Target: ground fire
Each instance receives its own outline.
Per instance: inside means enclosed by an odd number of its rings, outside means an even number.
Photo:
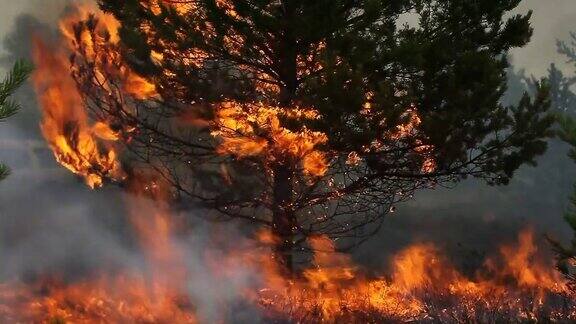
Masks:
[[[156,109],[154,102],[164,90],[134,71],[122,58],[118,30],[120,23],[94,6],[79,6],[62,20],[60,46],[55,46],[38,36],[34,41],[34,57],[36,69],[33,79],[43,113],[42,132],[56,159],[61,165],[83,179],[90,188],[102,187],[108,182],[119,183],[128,193],[126,218],[147,261],[146,269],[128,269],[69,279],[56,273],[47,273],[42,277],[0,284],[0,321],[12,323],[198,323],[200,310],[187,284],[193,274],[188,268],[183,251],[186,247],[174,242],[181,225],[176,219],[175,195],[172,186],[160,171],[123,165],[121,142],[129,142],[142,129],[119,122],[136,113],[135,104],[144,101],[150,102],[149,109]],[[219,256],[218,264],[211,263],[214,272],[224,276],[231,270],[223,271],[219,267],[241,261],[258,271],[258,279],[240,292],[243,297],[238,303],[250,305],[265,322],[327,323],[436,322],[507,322],[576,320],[576,298],[550,258],[537,247],[537,236],[527,228],[519,234],[516,241],[502,243],[499,253],[486,258],[474,273],[464,273],[439,247],[427,242],[413,243],[390,257],[388,269],[375,274],[354,263],[351,256],[337,251],[336,241],[325,235],[309,235],[304,244],[311,250],[310,260],[289,274],[275,252],[279,238],[273,230],[262,230],[253,238],[245,238],[254,249],[235,248]],[[275,165],[294,164],[305,177],[305,186],[313,186],[319,178],[328,176],[335,159],[331,151],[323,149],[330,135],[304,127],[297,130],[283,126],[285,121],[314,121],[323,118],[316,109],[297,106],[287,109],[256,102],[248,105],[230,100],[214,105],[215,117],[182,115],[182,125],[203,124],[214,141],[216,150],[220,155],[240,160],[261,160],[267,172],[273,174]],[[364,156],[388,150],[387,141],[407,141],[411,136],[420,137],[412,144],[419,176],[424,177],[437,171],[437,161],[431,156],[436,147],[425,144],[418,130],[422,123],[417,106],[411,104],[399,115],[400,123],[361,151],[350,153],[342,164],[350,166],[360,165]],[[94,85],[109,93],[102,104],[111,109],[108,114],[97,116],[87,109],[86,98],[80,94],[80,85],[74,77],[86,72],[71,63],[79,52],[94,66]],[[181,14],[195,9],[193,2],[165,1]],[[219,322],[234,321],[233,305],[218,305],[222,308]],[[264,78],[258,90],[265,94],[279,91]],[[232,18],[236,17],[234,7],[227,1],[216,1]],[[370,115],[372,97],[368,95],[364,104],[364,114]],[[153,52],[153,59],[161,61],[174,54]],[[124,106],[115,108],[113,99],[125,94]],[[218,172],[230,183],[229,171],[224,165]],[[159,15],[161,11],[158,1],[151,1],[153,11]],[[195,60],[202,60],[205,53],[193,53]],[[336,187],[330,195],[344,195]],[[320,67],[306,67],[309,74]],[[306,58],[300,58],[300,65],[307,66]],[[234,40],[225,40],[232,49]]]
[[[194,312],[194,307],[184,290],[186,278],[178,248],[172,244],[172,229],[165,203],[165,194],[156,180],[131,181],[130,187],[133,197],[127,201],[129,208],[127,219],[136,232],[137,239],[145,253],[148,264],[145,271],[121,271],[120,274],[102,270],[101,274],[68,282],[56,274],[48,275],[31,283],[6,283],[2,285],[0,296],[0,318],[3,322],[22,323],[197,323]]]

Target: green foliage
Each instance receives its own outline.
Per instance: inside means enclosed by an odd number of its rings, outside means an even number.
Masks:
[[[555,64],[551,64],[548,73],[547,81],[549,88],[552,112],[557,123],[555,130],[555,135],[570,146],[569,157],[576,163],[576,95],[572,89],[576,81],[576,76],[572,75],[567,75],[558,69]],[[574,266],[576,263],[576,185],[574,185],[574,191],[570,199],[570,205],[564,215],[564,219],[574,232],[574,235],[570,245],[567,246],[552,238],[548,238],[557,256],[558,262],[558,268],[566,277],[572,289],[576,289],[576,274]],[[571,42],[557,41],[557,52],[566,57],[569,63],[573,63],[576,68],[576,33],[571,33]],[[533,94],[537,89],[538,83],[533,77],[529,78],[525,77],[523,72],[521,71],[519,78],[522,79]]]
[[[552,112],[555,113],[566,113],[573,116],[576,112],[576,94],[572,91],[572,87],[576,84],[576,77],[564,75],[566,74],[558,69],[556,65],[552,63],[548,70],[548,75],[546,79],[549,85],[549,89]],[[515,84],[521,83],[531,94],[537,93],[537,86],[539,81],[533,77],[528,77],[525,75],[525,71],[521,70],[517,75],[511,75]]]
[[[20,105],[8,99],[14,94],[14,93],[27,79],[32,71],[33,67],[25,61],[18,61],[11,70],[0,85],[0,121],[3,121],[16,113],[20,109]]]
[[[282,86],[292,101],[318,109],[324,118],[308,127],[330,134],[330,150],[344,156],[370,145],[377,136],[394,128],[401,120],[403,111],[412,104],[416,106],[422,118],[427,144],[437,147],[436,158],[443,173],[461,172],[488,178],[491,183],[507,183],[517,168],[525,162],[533,163],[535,157],[545,150],[546,127],[552,124],[544,113],[550,104],[543,95],[533,102],[527,96],[517,108],[500,105],[506,86],[507,51],[512,48],[525,45],[533,34],[529,22],[532,13],[504,18],[520,1],[500,0],[480,1],[364,0],[272,1],[266,0],[232,1],[238,20],[231,16],[213,0],[195,1],[198,9],[184,16],[167,6],[157,15],[137,0],[124,1],[100,1],[102,8],[115,15],[122,22],[121,35],[134,68],[144,74],[154,75],[163,85],[182,89],[179,99],[190,102],[216,102],[225,98],[243,101],[263,100],[277,105],[283,98],[263,98],[256,95],[255,84],[249,81],[254,72],[262,73],[274,84]],[[151,50],[168,54],[175,49],[164,45],[173,43],[176,49],[193,48],[210,54],[212,65],[194,69],[175,57],[158,66],[150,60]],[[295,58],[311,56],[323,69],[299,76],[295,72]],[[360,115],[367,93],[374,93],[374,112],[379,118]],[[372,174],[391,167],[390,156],[379,156],[372,161]],[[398,25],[399,16],[409,14],[418,19],[418,26]],[[231,38],[242,39],[242,45],[232,51],[225,41]],[[155,36],[148,42],[142,25],[152,26]],[[206,37],[205,30],[214,29],[214,37]],[[414,173],[410,168],[393,173]],[[469,159],[472,149],[478,158]],[[538,87],[539,94],[550,88]],[[319,43],[326,44],[317,52]],[[216,70],[222,72],[209,77]]]
[[[2,164],[0,164],[0,181],[5,179],[10,174],[10,170],[6,165]]]
[[[20,86],[24,83],[31,73],[33,68],[31,65],[23,61],[18,61],[11,70],[0,85],[0,121],[3,121],[17,113],[20,108],[19,104],[9,99]],[[0,180],[2,180],[8,176],[10,172],[9,168],[1,163],[0,166]]]
[[[329,141],[323,148],[334,160],[329,175],[310,184],[307,179],[288,176],[284,181],[293,182],[293,191],[283,207],[294,214],[295,230],[304,236],[319,232],[339,236],[362,235],[362,225],[375,222],[390,209],[390,205],[411,196],[415,190],[448,181],[458,181],[468,176],[483,178],[491,184],[507,184],[523,163],[535,164],[535,158],[544,152],[554,119],[548,113],[550,84],[537,81],[534,96],[526,94],[518,105],[504,105],[501,100],[506,91],[509,50],[527,45],[532,35],[531,13],[511,15],[521,0],[280,0],[203,0],[186,2],[196,7],[183,14],[167,5],[154,10],[140,0],[99,0],[101,8],[119,19],[124,58],[134,70],[154,81],[165,99],[165,109],[152,111],[122,121],[142,130],[130,145],[150,162],[150,156],[156,157],[161,164],[175,170],[179,165],[186,164],[185,174],[174,172],[167,176],[182,193],[227,206],[226,214],[254,220],[254,210],[274,210],[278,204],[274,195],[277,179],[271,179],[254,160],[230,159],[222,162],[234,177],[241,168],[263,177],[251,177],[260,184],[249,183],[252,190],[224,189],[224,193],[240,192],[246,195],[224,199],[218,188],[231,188],[223,180],[212,181],[209,190],[191,175],[208,174],[198,157],[218,155],[209,148],[202,150],[210,140],[196,133],[174,140],[175,130],[153,126],[186,112],[202,116],[213,104],[228,100],[244,103],[260,102],[273,107],[312,107],[321,113],[319,120],[284,123],[285,128],[299,129],[303,127],[328,134]],[[385,136],[405,124],[408,108],[415,108],[421,121],[418,132],[400,139]],[[419,148],[430,148],[427,158],[435,162],[435,171],[422,172],[423,154],[416,154]],[[350,154],[358,154],[363,162],[356,166],[344,163]],[[261,82],[280,88],[278,92],[260,90]],[[201,63],[190,64],[195,53],[203,53]],[[164,54],[160,62],[153,59],[152,51]],[[240,177],[228,182],[238,186],[243,182]],[[164,147],[156,149],[148,143],[163,143]],[[406,17],[414,20],[414,24],[401,24]],[[89,89],[94,82],[78,80]],[[264,216],[261,223],[277,226]],[[364,113],[367,99],[371,107],[369,114]],[[87,71],[91,64],[84,64],[78,71]],[[233,14],[221,3],[227,3],[234,9]],[[107,109],[94,107],[99,113]],[[282,166],[294,170],[299,166]]]
[[[576,84],[576,77],[572,76],[571,77],[564,75],[564,73],[557,68],[555,64],[550,65],[548,79],[550,83],[552,107],[556,111],[565,113],[574,114],[576,113],[576,94],[572,91],[572,87]]]
[[[548,69],[548,75],[546,79],[549,85],[550,98],[552,111],[555,113],[565,113],[569,115],[576,115],[576,95],[573,90],[573,87],[576,83],[576,75],[573,73],[567,74],[559,69],[553,62]],[[513,87],[521,87],[533,94],[537,92],[537,86],[539,81],[533,77],[526,76],[524,70],[521,70],[517,73],[509,73],[509,79]],[[565,57],[568,63],[572,63],[576,68],[576,33],[571,33],[571,38],[570,42],[560,41],[557,42],[557,52]],[[517,91],[519,89],[512,89]]]
[[[572,159],[576,161],[576,120],[566,115],[558,114],[557,118],[560,128],[558,134],[560,138],[571,146],[571,151],[570,149],[569,155]]]

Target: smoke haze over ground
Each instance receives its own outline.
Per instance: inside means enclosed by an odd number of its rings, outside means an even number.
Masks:
[[[0,184],[0,258],[4,266],[0,270],[0,280],[15,274],[32,274],[56,267],[87,269],[96,264],[120,262],[131,264],[140,262],[122,228],[123,201],[116,189],[93,192],[58,167],[48,152],[35,146],[35,140],[39,140],[37,109],[29,88],[23,90],[20,96],[25,110],[16,118],[0,126],[0,139],[31,140],[29,148],[0,149],[0,160],[8,163],[14,170],[13,177]],[[451,255],[481,255],[493,248],[492,242],[514,240],[516,231],[527,226],[533,226],[540,235],[546,233],[565,238],[570,234],[562,219],[576,174],[566,155],[566,147],[555,143],[551,150],[541,159],[538,168],[523,167],[510,186],[494,188],[472,179],[452,188],[417,193],[414,201],[401,206],[386,220],[380,233],[356,252],[356,258],[366,264],[377,267],[383,266],[388,254],[411,242],[418,241],[434,241],[447,249]],[[568,39],[570,30],[576,30],[576,2],[572,0],[526,0],[520,7],[519,11],[534,10],[533,20],[535,35],[530,45],[513,53],[514,69],[526,69],[527,73],[543,76],[552,61],[565,67],[567,74],[572,73],[573,68],[561,64],[564,60],[556,54],[556,39]],[[10,59],[25,54],[29,47],[30,27],[54,22],[65,1],[49,0],[32,0],[22,1],[0,0],[0,39],[7,39],[0,46],[0,51]],[[190,251],[191,258],[198,258],[199,251]],[[206,237],[198,236],[194,241],[202,242]],[[198,280],[197,285],[206,284],[207,280]],[[3,73],[8,67],[5,63],[0,69]],[[238,286],[246,278],[238,278]]]

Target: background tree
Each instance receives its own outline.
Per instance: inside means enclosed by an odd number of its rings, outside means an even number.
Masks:
[[[100,0],[100,7],[120,21],[119,37],[100,28],[97,19],[92,17],[76,25],[73,75],[94,118],[109,123],[132,153],[124,159],[131,168],[154,167],[173,187],[175,197],[181,201],[195,201],[215,212],[215,217],[241,218],[270,228],[277,239],[276,249],[284,264],[291,266],[291,253],[312,235],[323,234],[335,238],[354,238],[356,243],[371,235],[396,203],[411,198],[415,190],[475,176],[494,184],[507,184],[520,164],[534,162],[534,158],[545,151],[552,118],[545,114],[549,104],[546,85],[538,83],[535,98],[525,94],[517,106],[505,106],[499,101],[506,90],[507,54],[511,48],[524,46],[531,38],[530,14],[504,18],[521,0],[451,1],[391,0],[284,0],[215,1]],[[401,20],[416,19],[416,24],[401,24]],[[133,70],[137,77],[126,73]]]
[[[555,68],[554,64],[552,64],[550,70],[549,77],[554,87],[554,97],[556,104],[556,108],[562,112],[570,114],[576,114],[576,95],[573,91],[573,87],[576,82],[576,75],[567,76],[563,75],[562,72]],[[557,40],[557,46],[558,52],[567,58],[567,63],[573,64],[576,68],[576,33],[570,33],[571,38],[569,42]]]
[[[548,150],[546,155],[539,159],[540,171],[532,172],[530,176],[523,173],[517,176],[528,183],[534,183],[543,188],[549,188],[539,194],[538,200],[546,200],[552,205],[558,205],[561,209],[565,208],[567,196],[566,192],[570,192],[573,185],[571,170],[574,162],[565,156],[570,148],[565,135],[563,138],[551,138],[548,143]],[[557,116],[565,127],[568,122],[565,116],[576,117],[576,95],[573,90],[576,82],[576,74],[570,68],[563,70],[557,64],[551,63],[546,78],[549,89],[551,107],[550,112]],[[522,92],[527,91],[533,96],[537,95],[539,82],[534,76],[527,76],[524,70],[515,71],[509,69],[509,92],[505,99],[506,103],[514,103],[518,101]],[[576,33],[571,33],[568,41],[557,41],[556,46],[557,51],[566,61],[570,65],[576,68]],[[566,128],[558,127],[566,135]],[[521,188],[522,192],[525,192],[525,188]]]
[[[0,123],[17,113],[20,108],[19,104],[9,99],[15,92],[26,80],[32,72],[32,67],[24,61],[18,61],[11,70],[0,85]],[[4,179],[9,175],[10,171],[6,165],[0,163],[0,180]]]
[[[576,108],[576,94],[573,93],[572,88],[576,81],[576,77],[572,76],[568,76],[558,68],[556,64],[552,63],[548,69],[548,74],[546,77],[548,84],[552,111],[559,113],[573,113]],[[540,81],[533,76],[527,77],[524,69],[517,71],[509,71],[508,77],[510,90],[517,96],[520,89],[522,93],[527,91],[531,94],[535,95],[538,91]],[[508,99],[515,102],[516,98],[505,98]]]
[[[559,113],[572,115],[576,113],[576,95],[573,88],[576,83],[576,74],[567,75],[552,62],[548,70],[548,75],[546,78],[548,82],[552,111]],[[526,76],[525,70],[516,71],[509,71],[509,83],[512,88],[523,88],[527,90],[532,94],[538,93],[539,80],[533,76]],[[571,33],[569,42],[558,40],[556,46],[558,53],[565,57],[566,63],[573,64],[576,68],[576,33]]]
[[[558,119],[558,135],[561,140],[569,145],[570,149],[568,154],[572,162],[576,161],[576,121],[573,116],[576,114],[576,95],[573,90],[573,87],[576,82],[576,76],[572,75],[566,75],[556,68],[552,63],[549,70],[550,88],[553,107]],[[566,277],[572,290],[576,289],[576,272],[574,266],[576,263],[576,189],[570,199],[570,204],[568,209],[564,216],[565,220],[574,232],[574,237],[571,241],[570,245],[566,246],[553,239],[548,238],[556,253],[558,261],[558,268]],[[569,42],[563,41],[558,41],[557,46],[558,52],[566,57],[568,63],[573,63],[576,67],[576,33],[571,33],[571,39]],[[557,179],[557,183],[561,183],[566,180],[565,171],[570,166],[562,165],[558,165],[557,168],[560,172],[560,179]]]
[[[549,238],[549,241],[552,245],[557,256],[558,262],[558,268],[566,277],[572,290],[576,289],[576,273],[574,267],[576,263],[576,189],[570,199],[571,203],[569,208],[564,217],[569,226],[574,230],[574,237],[569,246],[565,246],[558,241]],[[576,120],[568,116],[560,116],[559,119],[560,129],[559,134],[562,139],[572,147],[569,153],[570,158],[574,161],[576,161]]]

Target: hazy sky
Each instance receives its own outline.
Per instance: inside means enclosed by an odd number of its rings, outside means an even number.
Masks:
[[[559,64],[565,61],[556,54],[555,46],[557,39],[566,40],[570,37],[570,31],[576,31],[576,0],[525,0],[519,8],[519,12],[525,12],[530,9],[534,11],[532,22],[535,29],[534,36],[531,43],[525,48],[521,49],[515,51],[515,63],[527,69],[530,73],[539,74],[544,74],[552,60]]]

